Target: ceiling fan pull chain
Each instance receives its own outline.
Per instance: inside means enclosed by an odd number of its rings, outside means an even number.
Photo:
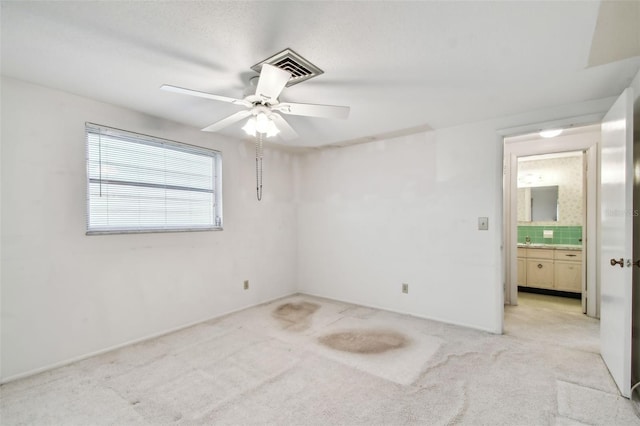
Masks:
[[[263,157],[263,133],[258,132],[256,139],[256,180],[257,200],[261,202],[262,196],[262,177],[263,167],[262,163]]]

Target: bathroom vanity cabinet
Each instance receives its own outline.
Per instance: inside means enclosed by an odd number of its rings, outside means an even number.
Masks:
[[[560,250],[556,249],[554,255],[554,288],[558,290],[579,293],[582,291],[582,251],[572,250]]]
[[[546,246],[547,247],[518,247],[518,286],[578,293],[582,292],[582,249],[564,249]]]

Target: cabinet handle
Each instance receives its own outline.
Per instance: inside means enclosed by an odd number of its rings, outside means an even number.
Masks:
[[[574,254],[566,254],[566,256],[571,257],[575,257],[578,255]]]
[[[543,265],[542,264],[538,264],[537,266],[539,269],[543,268]]]

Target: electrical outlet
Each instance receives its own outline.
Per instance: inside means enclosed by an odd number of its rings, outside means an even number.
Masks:
[[[402,293],[408,294],[408,285],[407,283],[403,283],[402,286]]]
[[[249,280],[245,280],[243,286],[244,290],[248,290],[249,288]]]

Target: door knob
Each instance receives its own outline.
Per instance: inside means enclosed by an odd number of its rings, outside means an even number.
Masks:
[[[620,260],[610,259],[610,262],[611,266],[615,266],[617,264],[621,266],[619,267],[624,267],[623,262],[624,264],[624,259],[622,258],[618,259]]]

